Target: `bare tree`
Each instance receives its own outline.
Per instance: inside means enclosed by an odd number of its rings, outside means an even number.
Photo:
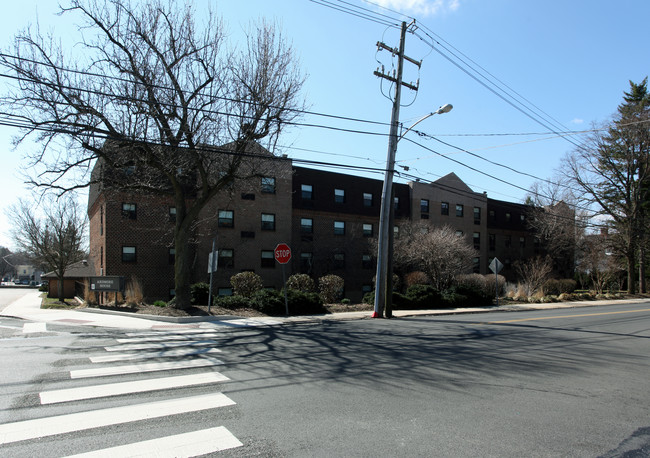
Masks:
[[[38,266],[43,266],[54,272],[58,280],[58,288],[57,293],[60,301],[64,301],[63,279],[66,271],[70,265],[83,259],[86,253],[86,236],[87,220],[85,212],[81,209],[73,195],[69,194],[57,200],[53,199],[48,200],[45,205],[29,205],[25,200],[10,208],[8,215],[12,223],[12,235],[16,245],[28,255],[31,263]],[[39,218],[39,214],[46,215]]]
[[[167,195],[174,199],[176,218],[174,233],[176,306],[184,309],[190,305],[191,251],[189,241],[200,211],[225,188],[236,181],[260,174],[248,159],[260,156],[258,145],[262,143],[272,151],[280,134],[305,108],[299,94],[305,79],[298,70],[293,50],[273,24],[262,22],[248,33],[245,48],[238,50],[227,45],[224,24],[211,12],[202,16],[205,21],[196,25],[193,5],[188,2],[178,5],[174,1],[152,0],[132,3],[127,0],[70,0],[68,7],[62,8],[62,14],[77,14],[80,19],[80,41],[71,60],[54,40],[30,29],[16,36],[13,51],[0,56],[0,64],[16,76],[16,89],[2,98],[3,113],[25,126],[23,139],[32,134],[44,147],[29,158],[42,172],[31,180],[33,185],[64,192],[98,182],[106,189]],[[96,169],[89,180],[89,170]]]
[[[616,236],[612,237],[607,231],[603,230],[600,234],[591,234],[585,237],[585,241],[583,245],[583,255],[581,259],[580,267],[582,271],[588,274],[591,280],[592,286],[597,293],[602,294],[610,285],[615,280],[620,277],[622,270],[618,259],[613,253],[613,246]]]
[[[515,269],[528,296],[532,295],[536,292],[541,291],[545,283],[550,277],[552,270],[552,261],[550,257],[543,258],[541,257],[536,257],[536,258],[523,261],[518,261],[514,263]]]
[[[645,288],[645,250],[647,231],[648,198],[650,191],[650,94],[648,93],[646,77],[641,84],[630,83],[630,92],[625,92],[624,101],[618,108],[618,113],[605,131],[595,131],[584,145],[567,158],[565,162],[567,177],[583,191],[582,198],[587,204],[595,204],[601,214],[610,218],[615,228],[619,242],[618,246],[619,254],[626,259],[628,292],[634,293],[636,289],[635,280],[636,262],[638,258],[642,292]]]
[[[587,217],[584,211],[578,207],[578,200],[575,196],[573,191],[562,177],[555,177],[554,179],[535,182],[531,187],[526,202],[530,204],[526,220],[529,227],[534,230],[536,236],[552,260],[554,269],[564,278],[573,278],[575,267],[576,257],[580,252],[579,248],[584,236],[584,229]]]
[[[394,257],[395,266],[399,266],[404,270],[420,270],[428,276],[433,286],[441,291],[449,288],[456,276],[470,272],[473,265],[473,258],[478,255],[471,245],[462,237],[456,234],[455,230],[448,226],[434,228],[429,225],[420,223],[407,223],[400,226],[399,237],[395,238]]]

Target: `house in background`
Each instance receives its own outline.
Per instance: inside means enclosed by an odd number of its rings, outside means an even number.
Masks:
[[[64,274],[63,285],[64,298],[84,297],[85,282],[91,277],[96,275],[94,265],[85,260],[73,264],[67,268]],[[53,298],[58,298],[58,280],[57,275],[53,272],[48,272],[42,276],[43,280],[48,280],[48,297]]]

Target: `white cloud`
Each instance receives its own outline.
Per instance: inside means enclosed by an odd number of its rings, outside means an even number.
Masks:
[[[384,7],[388,8],[407,14],[422,16],[427,16],[456,11],[460,6],[460,0],[374,0],[374,2]]]
[[[584,122],[584,120],[579,118],[574,118],[571,122],[571,124],[583,124]]]

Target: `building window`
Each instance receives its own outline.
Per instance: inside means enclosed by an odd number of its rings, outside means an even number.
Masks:
[[[398,210],[400,206],[400,202],[399,197],[394,197],[394,209],[397,210]]]
[[[505,219],[507,223],[510,223],[511,221],[511,214],[510,212],[506,212],[505,215]]]
[[[489,221],[493,223],[494,222],[496,222],[496,214],[494,210],[490,210],[489,213]]]
[[[523,223],[524,223],[526,218],[525,215],[526,214],[520,214],[520,222]]]
[[[234,211],[228,210],[218,210],[218,227],[227,227],[231,228],[234,227]]]
[[[300,271],[303,273],[307,273],[311,272],[313,256],[311,252],[302,252],[300,255]]]
[[[168,255],[168,262],[173,265],[175,262],[175,248],[169,248]]]
[[[240,236],[242,238],[255,238],[255,232],[253,231],[241,231]]]
[[[374,291],[373,286],[370,284],[365,284],[363,285],[362,286],[362,294],[364,295]]]
[[[234,250],[230,249],[220,249],[218,252],[218,267],[223,268],[234,268]]]
[[[520,237],[519,242],[520,242],[520,246],[521,248],[525,248],[526,244],[526,242],[525,237],[521,236],[523,237]]]
[[[507,248],[511,247],[511,237],[510,235],[506,235],[505,238],[505,247]]]
[[[393,228],[394,238],[398,238],[399,236],[399,226],[394,226]]]
[[[422,214],[428,214],[429,212],[429,200],[425,199],[421,199],[420,202],[420,209]]]
[[[276,190],[276,181],[275,177],[262,177],[261,180],[261,191],[262,193],[271,194],[275,194]],[[251,199],[252,200],[255,198]]]
[[[489,250],[491,251],[495,251],[496,247],[496,238],[495,234],[489,234]]]
[[[366,237],[373,237],[373,225],[364,223],[362,227],[363,229],[363,236]]]
[[[334,234],[337,235],[345,235],[345,222],[339,221],[334,221]]]
[[[134,221],[137,217],[136,207],[137,209],[137,207],[135,203],[122,203],[122,216],[129,219],[134,219]]]
[[[261,215],[261,229],[263,230],[270,231],[274,231],[275,229],[275,214],[271,214],[263,213]]]
[[[449,203],[447,202],[441,202],[441,215],[445,215],[445,216],[449,215]]]
[[[345,190],[341,189],[336,189],[334,190],[334,194],[335,202],[338,203],[345,203]]]
[[[176,222],[176,217],[177,213],[176,211],[176,207],[169,207],[168,213],[169,221],[172,222]]]
[[[300,226],[301,230],[301,233],[306,234],[312,234],[313,232],[313,219],[309,218],[301,218]]]
[[[455,232],[456,236],[461,237],[463,237],[464,234],[462,230],[458,230]]]
[[[264,268],[275,268],[276,263],[275,261],[274,252],[271,250],[262,250],[261,253],[261,267]]]
[[[303,200],[313,200],[313,185],[304,184],[302,185],[301,186],[301,195]]]
[[[480,273],[480,258],[478,257],[474,257],[473,260],[473,272],[476,273]]]
[[[362,257],[362,268],[367,269],[371,269],[373,268],[372,257],[370,254],[363,254]]]
[[[363,202],[365,207],[372,207],[373,205],[373,194],[371,193],[363,193]]]
[[[104,229],[104,208],[102,205],[100,208],[100,235],[103,235]]]
[[[345,254],[343,253],[335,253],[334,256],[334,269],[344,269],[345,267]]]
[[[136,247],[134,246],[123,246],[122,249],[122,262],[127,263],[134,263],[137,261],[136,252]]]
[[[241,195],[241,199],[244,200],[249,200],[254,201],[255,199],[255,194],[251,193],[242,193]],[[263,187],[262,188],[263,190]]]
[[[474,207],[473,211],[474,219],[474,224],[476,225],[480,225],[481,223],[481,208],[479,207]]]
[[[464,215],[464,206],[461,204],[456,204],[456,216],[459,217],[463,217]]]
[[[473,245],[476,250],[480,249],[480,233],[478,232],[474,232],[473,235]]]

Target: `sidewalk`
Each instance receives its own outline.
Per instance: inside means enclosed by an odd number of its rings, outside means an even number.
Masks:
[[[230,316],[192,317],[172,317],[145,315],[136,315],[125,312],[119,312],[91,309],[58,310],[56,309],[40,309],[41,299],[40,292],[32,291],[0,311],[0,316],[14,317],[32,321],[66,325],[77,325],[132,329],[168,329],[225,326],[232,327],[265,326],[304,322],[363,319],[371,317],[372,311],[347,312],[324,315],[281,317],[254,317],[246,318]],[[432,310],[397,310],[392,313],[394,317],[447,315],[473,313],[576,308],[620,304],[634,304],[650,302],[648,298],[634,299],[568,302],[541,304],[510,304],[502,306]]]

